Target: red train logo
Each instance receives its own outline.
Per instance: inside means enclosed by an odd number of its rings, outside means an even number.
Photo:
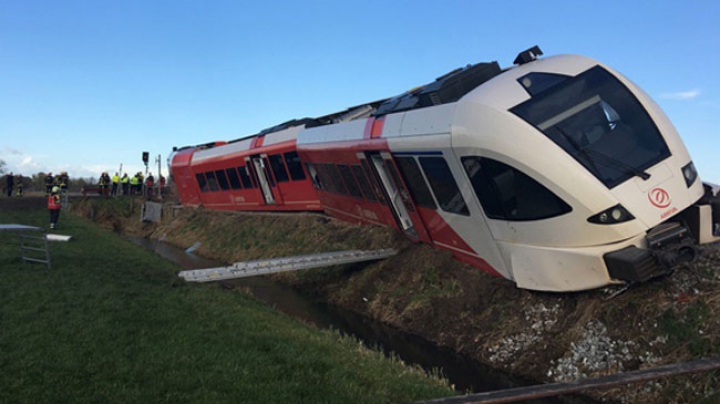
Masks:
[[[662,188],[653,188],[648,194],[648,198],[651,204],[656,207],[663,209],[668,207],[671,203],[671,199],[667,191]]]

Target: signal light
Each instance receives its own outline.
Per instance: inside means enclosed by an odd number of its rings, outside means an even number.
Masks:
[[[143,161],[145,165],[147,165],[149,161],[149,152],[143,152],[142,155],[142,161]]]

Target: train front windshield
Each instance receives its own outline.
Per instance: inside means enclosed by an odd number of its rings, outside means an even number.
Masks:
[[[616,78],[599,65],[573,77],[541,73],[532,73],[518,80],[534,97],[510,110],[534,126],[574,158],[608,187],[612,188],[634,176],[649,177],[645,170],[670,156],[670,152],[656,125],[634,95]]]

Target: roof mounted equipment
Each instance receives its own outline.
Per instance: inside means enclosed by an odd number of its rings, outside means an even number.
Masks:
[[[537,45],[531,48],[519,53],[513,63],[519,65],[531,62],[537,59],[538,56],[543,55],[543,53]]]

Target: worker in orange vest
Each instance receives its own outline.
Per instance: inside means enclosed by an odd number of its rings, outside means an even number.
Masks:
[[[60,190],[59,186],[54,186],[52,189],[51,195],[48,196],[48,208],[50,215],[50,228],[54,230],[57,226],[57,223],[59,219],[61,207],[61,199],[59,194]]]

